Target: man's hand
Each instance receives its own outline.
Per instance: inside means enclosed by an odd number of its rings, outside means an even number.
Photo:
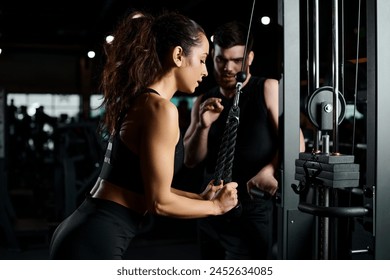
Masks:
[[[213,122],[218,118],[224,107],[222,106],[221,101],[223,101],[219,98],[209,98],[200,104],[199,113],[200,127],[205,128],[210,127]]]
[[[270,196],[274,196],[276,192],[278,189],[278,182],[274,175],[274,171],[267,168],[263,168],[263,169],[247,182],[247,190],[252,199],[253,199],[253,195],[251,194],[252,190],[252,188],[257,188]]]

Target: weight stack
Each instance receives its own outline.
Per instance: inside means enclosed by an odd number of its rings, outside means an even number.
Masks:
[[[359,164],[354,163],[354,155],[337,155],[317,153],[316,154],[310,153],[300,153],[299,158],[295,160],[295,164],[296,170],[295,175],[295,179],[301,181],[307,176],[314,177],[324,186],[327,187],[338,188],[355,187],[359,186],[360,173]]]

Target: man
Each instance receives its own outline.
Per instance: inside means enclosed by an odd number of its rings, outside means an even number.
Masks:
[[[199,236],[202,258],[207,259],[271,259],[271,254],[273,235],[273,199],[250,199],[249,190],[253,188],[257,188],[273,197],[278,189],[278,182],[275,176],[278,168],[278,90],[278,81],[274,79],[269,79],[252,76],[250,72],[250,66],[254,60],[253,43],[253,36],[249,35],[246,53],[245,48],[248,30],[246,26],[239,22],[232,21],[218,27],[214,34],[211,55],[214,67],[214,75],[217,85],[205,93],[200,95],[194,103],[191,115],[191,122],[184,137],[185,151],[185,164],[189,167],[194,167],[201,163],[205,165],[204,182],[214,177],[218,154],[229,111],[233,103],[237,90],[236,74],[242,71],[246,72],[246,78],[242,85],[242,89],[239,100],[240,113],[232,172],[232,179],[238,183],[238,194],[242,209],[242,214],[238,217],[228,215],[216,218],[199,219]],[[301,133],[301,152],[304,148],[303,136]],[[247,55],[244,60],[244,51]]]

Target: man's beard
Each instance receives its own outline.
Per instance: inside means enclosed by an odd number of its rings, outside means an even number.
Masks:
[[[237,81],[236,82],[235,76],[231,75],[226,76],[226,74],[223,74],[219,75],[215,72],[214,71],[214,75],[217,82],[222,88],[229,89],[235,89]]]

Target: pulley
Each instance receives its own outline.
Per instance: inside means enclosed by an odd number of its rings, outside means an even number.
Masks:
[[[333,111],[335,107],[333,104],[333,87],[329,86],[323,86],[314,91],[314,92],[310,97],[307,103],[307,113],[312,124],[322,131],[331,130],[333,129]],[[338,115],[338,124],[340,125],[343,120],[345,116],[346,102],[343,95],[340,92],[338,95],[338,106],[339,110]]]

